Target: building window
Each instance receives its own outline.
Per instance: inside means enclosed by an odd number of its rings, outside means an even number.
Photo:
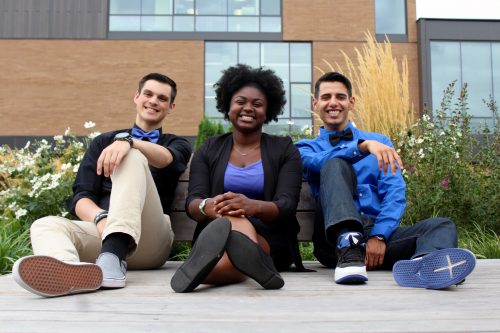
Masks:
[[[305,43],[243,42],[205,42],[205,115],[212,119],[222,119],[223,115],[216,110],[215,93],[213,87],[214,83],[219,79],[223,70],[230,66],[241,63],[256,67],[260,66],[274,70],[279,77],[283,80],[286,92],[287,103],[283,113],[279,118],[278,122],[272,122],[265,126],[264,130],[268,133],[280,134],[300,130],[306,125],[311,126],[312,122],[311,113],[311,86],[312,76],[311,43]]]
[[[451,82],[456,81],[456,90],[460,89],[467,82],[468,90],[468,98],[469,112],[473,118],[471,124],[473,128],[477,128],[481,124],[485,124],[491,127],[494,125],[494,117],[485,102],[491,96],[496,100],[500,100],[500,42],[469,42],[447,41],[430,41],[431,65],[432,103],[435,109],[440,105],[444,90]],[[458,96],[458,90],[454,97]]]
[[[109,32],[116,32],[240,32],[269,33],[281,33],[281,0],[110,0]]]
[[[378,41],[384,41],[388,37],[391,42],[407,42],[407,17],[406,0],[375,0],[375,27],[376,37]]]

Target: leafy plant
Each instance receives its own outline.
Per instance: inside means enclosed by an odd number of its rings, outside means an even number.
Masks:
[[[44,139],[33,143],[28,142],[24,148],[14,150],[6,146],[0,148],[0,177],[1,181],[0,204],[0,238],[1,242],[0,251],[0,268],[2,273],[8,272],[16,259],[31,252],[29,236],[29,229],[32,223],[37,219],[50,215],[68,216],[65,202],[72,194],[71,188],[81,160],[90,140],[99,134],[98,132],[90,133],[86,139],[82,140],[73,135],[68,129],[64,135],[55,136],[52,145]],[[84,125],[90,129],[96,125],[89,122]]]
[[[195,143],[194,149],[197,150],[209,137],[222,134],[224,133],[224,129],[222,123],[213,121],[208,118],[204,116],[198,127],[198,134]]]
[[[498,129],[490,130],[488,135],[479,134],[480,144],[477,136],[471,129],[467,100],[467,85],[462,88],[455,105],[451,105],[455,91],[455,83],[451,83],[445,91],[440,108],[433,118],[426,114],[415,124],[401,133],[394,141],[406,167],[403,173],[407,183],[407,197],[408,205],[404,221],[409,224],[431,216],[442,216],[450,218],[458,225],[464,228],[473,230],[476,223],[496,232],[500,232],[500,221],[493,203],[500,202],[500,166],[499,162],[500,150]],[[493,107],[492,112],[496,112]]]

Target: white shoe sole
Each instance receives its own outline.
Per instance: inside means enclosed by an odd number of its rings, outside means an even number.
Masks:
[[[363,283],[369,280],[366,271],[366,266],[347,266],[349,267],[345,267],[339,268],[338,266],[335,270],[335,282],[339,284],[350,284]]]

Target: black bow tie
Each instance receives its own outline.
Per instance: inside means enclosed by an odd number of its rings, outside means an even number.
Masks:
[[[351,129],[349,128],[345,130],[345,131],[337,133],[331,134],[330,133],[329,140],[332,146],[334,146],[338,144],[340,140],[344,140],[349,141],[353,140],[353,134]]]

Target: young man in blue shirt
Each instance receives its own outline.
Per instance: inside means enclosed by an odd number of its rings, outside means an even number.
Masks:
[[[320,129],[319,136],[310,140],[302,140],[297,143],[303,162],[303,175],[307,179],[318,206],[313,242],[315,255],[320,262],[329,267],[335,267],[335,282],[340,283],[362,283],[368,280],[366,270],[392,269],[396,282],[402,286],[440,289],[462,282],[475,266],[475,256],[468,250],[458,249],[456,228],[452,221],[444,218],[431,218],[407,227],[399,227],[406,206],[405,183],[401,174],[402,162],[389,139],[384,135],[358,130],[349,120],[349,112],[354,109],[355,98],[352,94],[352,85],[348,78],[338,72],[330,72],[323,75],[315,84],[313,105],[324,124]]]

